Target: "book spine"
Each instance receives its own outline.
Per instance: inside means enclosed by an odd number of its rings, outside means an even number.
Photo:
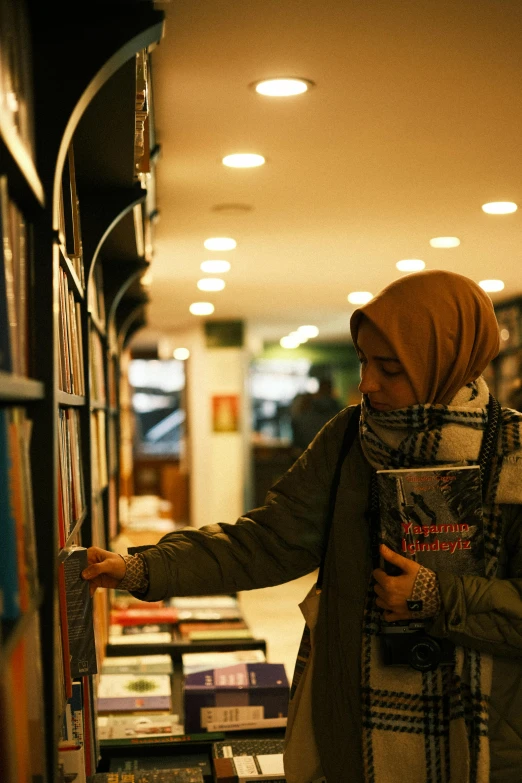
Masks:
[[[0,615],[5,619],[15,619],[19,617],[21,609],[20,600],[20,589],[18,557],[17,531],[11,486],[11,456],[9,438],[9,417],[7,409],[0,407],[0,521],[0,574]]]

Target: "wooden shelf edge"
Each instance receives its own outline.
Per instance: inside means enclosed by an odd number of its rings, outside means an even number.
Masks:
[[[20,400],[21,402],[26,401],[43,399],[45,395],[44,384],[40,381],[11,374],[11,373],[0,371],[0,401],[12,401]]]
[[[59,405],[71,407],[83,407],[86,403],[86,397],[69,393],[62,390],[57,390],[56,394],[56,398]]]

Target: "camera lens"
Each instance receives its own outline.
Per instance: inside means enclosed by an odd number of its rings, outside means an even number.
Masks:
[[[430,637],[423,637],[419,641],[414,643],[408,652],[408,662],[411,667],[419,671],[426,671],[435,670],[439,664],[441,657],[441,649],[436,640]]]

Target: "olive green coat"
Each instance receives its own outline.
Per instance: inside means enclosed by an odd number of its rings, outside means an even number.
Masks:
[[[234,524],[214,524],[198,529],[188,528],[165,536],[158,545],[145,553],[151,586],[144,599],[151,601],[177,595],[191,595],[241,591],[280,584],[314,571],[320,563],[330,487],[345,428],[353,408],[346,408],[324,427],[307,450],[269,492],[264,505],[248,513]],[[328,783],[363,783],[361,736],[360,650],[363,610],[371,567],[369,531],[366,515],[369,494],[370,470],[357,441],[343,466],[329,543],[316,637],[316,656],[314,690],[314,722],[316,738]],[[489,581],[480,577],[439,574],[442,609],[429,632],[495,655],[490,713],[491,783],[520,783],[522,779],[522,506],[505,506],[503,554],[498,578]]]

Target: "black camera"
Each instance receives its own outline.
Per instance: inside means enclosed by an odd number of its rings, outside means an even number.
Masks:
[[[412,668],[421,672],[434,670],[443,665],[452,665],[454,661],[454,644],[446,638],[436,638],[427,634],[424,624],[420,621],[407,620],[390,623],[382,622],[379,633],[382,639],[382,648],[385,665],[408,665]]]

